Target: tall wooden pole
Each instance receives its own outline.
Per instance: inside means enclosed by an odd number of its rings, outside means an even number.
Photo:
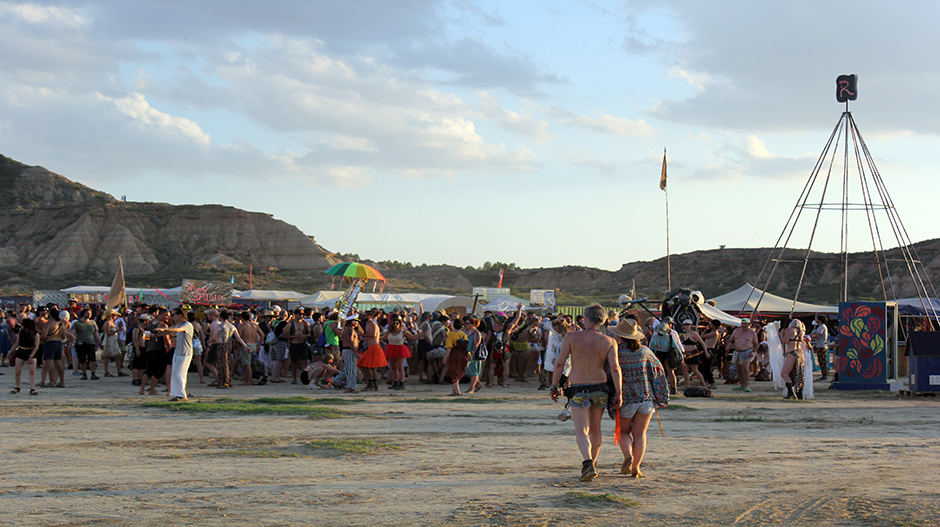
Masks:
[[[671,281],[671,256],[669,242],[669,219],[668,196],[668,187],[665,191],[666,196],[665,203],[666,225],[666,240],[667,262],[667,287],[668,291],[672,292]]]
[[[664,151],[662,168],[660,182],[660,189],[665,192],[666,231],[667,272],[667,285],[668,291],[672,292],[671,281],[671,260],[669,242],[669,229],[668,196],[667,174],[666,149],[664,146]]]

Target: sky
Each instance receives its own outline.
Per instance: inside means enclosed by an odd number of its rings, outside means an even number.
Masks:
[[[858,99],[848,107],[911,241],[940,237],[933,211],[940,145],[935,93],[940,92],[940,3],[927,1],[771,2],[719,1],[516,1],[430,0],[204,1],[110,0],[21,2],[0,0],[0,153],[130,201],[226,205],[264,213],[294,225],[332,252],[358,254],[364,259],[464,266],[500,261],[530,268],[581,265],[616,271],[622,264],[666,255],[666,194],[658,188],[665,148],[668,167],[669,251],[674,254],[725,247],[772,247],[788,228],[790,216],[846,106],[835,99],[837,75],[858,74]],[[814,250],[839,251],[842,220],[839,211],[808,211],[785,245],[800,248],[811,244]],[[849,212],[846,241],[850,252],[872,249],[866,213]],[[824,203],[841,201],[842,151],[832,148],[833,174]],[[880,219],[884,247],[897,246],[885,217]],[[860,183],[848,190],[850,203],[862,200]],[[863,178],[849,159],[850,182]]]

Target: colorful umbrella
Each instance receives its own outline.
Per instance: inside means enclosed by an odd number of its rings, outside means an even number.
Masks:
[[[325,271],[325,274],[336,276],[356,278],[362,278],[385,281],[386,279],[380,272],[370,266],[355,262],[347,262],[338,264]]]

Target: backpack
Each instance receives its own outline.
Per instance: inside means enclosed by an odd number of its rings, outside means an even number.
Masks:
[[[454,353],[464,353],[468,355],[470,354],[468,350],[469,346],[468,340],[464,338],[465,339],[460,339],[456,340],[453,349]]]
[[[504,332],[497,332],[493,332],[494,337],[491,349],[494,353],[504,353],[506,349],[506,345],[503,341]]]
[[[670,368],[675,369],[679,367],[683,363],[684,357],[682,350],[677,345],[675,341],[672,337],[671,331],[663,333],[657,329],[654,333],[650,341],[650,348],[655,352],[664,353],[668,353],[667,363]]]
[[[712,391],[707,388],[698,386],[692,386],[686,389],[685,389],[683,393],[684,397],[696,397],[709,398],[713,397]]]
[[[672,341],[670,333],[661,333],[656,330],[651,338],[649,348],[655,352],[665,353],[670,351],[672,346]]]
[[[473,353],[471,358],[472,360],[485,361],[488,357],[488,351],[484,343],[481,341]]]
[[[316,347],[320,348],[324,348],[326,345],[326,331],[324,327],[324,330],[321,332],[316,341]]]

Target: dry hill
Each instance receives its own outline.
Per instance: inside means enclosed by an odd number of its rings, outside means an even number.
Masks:
[[[124,202],[38,167],[30,167],[0,155],[0,264],[6,289],[58,288],[81,284],[109,285],[119,255],[123,258],[127,280],[135,285],[176,286],[182,278],[226,280],[234,273],[237,288],[246,288],[249,259],[254,262],[254,287],[312,292],[330,284],[321,272],[342,258],[324,249],[297,228],[267,215],[219,205],[177,206],[167,204]],[[584,267],[571,267],[507,270],[504,282],[517,295],[526,296],[529,289],[558,289],[570,300],[605,299],[609,302],[630,289],[634,280],[639,294],[659,298],[666,290],[666,264],[664,258],[649,262],[631,262],[614,272]],[[711,297],[755,281],[771,250],[765,248],[700,251],[672,256],[673,287],[692,287]],[[386,291],[434,292],[468,294],[473,286],[495,287],[497,281],[496,272],[442,265],[398,268],[377,265],[390,280]],[[814,252],[805,275],[801,301],[836,302],[840,278],[838,256]],[[880,279],[872,256],[859,254],[850,257],[849,280],[852,298],[880,297]],[[777,294],[792,295],[799,281],[803,263],[779,265],[769,290]],[[928,240],[914,246],[934,284],[940,276],[940,240]],[[891,273],[899,297],[915,295],[906,267],[902,262],[892,264]],[[900,259],[899,250],[889,251],[889,259]],[[792,257],[802,262],[803,251],[793,251]]]

